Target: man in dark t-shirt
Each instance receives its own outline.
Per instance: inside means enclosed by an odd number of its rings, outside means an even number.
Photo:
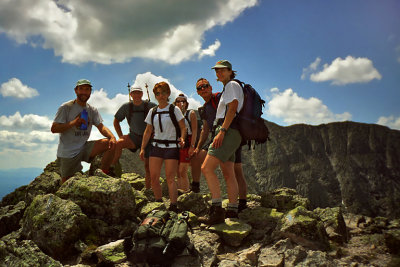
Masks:
[[[151,102],[142,100],[143,94],[142,88],[133,85],[130,89],[130,95],[132,100],[122,105],[115,114],[114,122],[113,122],[115,130],[119,137],[116,147],[115,155],[112,164],[115,165],[120,158],[123,148],[127,148],[134,152],[140,150],[143,134],[146,127],[144,120],[150,109],[157,105]],[[146,181],[146,190],[151,188],[150,178],[148,149],[146,149],[145,161]],[[126,117],[129,127],[129,134],[123,135],[120,124]]]

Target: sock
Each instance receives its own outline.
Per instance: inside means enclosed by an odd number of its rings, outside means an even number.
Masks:
[[[227,208],[227,210],[229,210],[233,211],[238,212],[238,204],[236,203],[228,203]]]
[[[212,206],[220,206],[221,208],[222,204],[222,199],[220,198],[216,199],[212,199]]]
[[[200,184],[200,182],[194,182],[194,181],[191,183],[192,187],[199,188]]]

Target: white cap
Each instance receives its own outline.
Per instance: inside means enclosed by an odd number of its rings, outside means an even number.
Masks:
[[[142,88],[138,86],[133,87],[135,86],[131,86],[130,91],[130,92],[137,91],[143,92]]]

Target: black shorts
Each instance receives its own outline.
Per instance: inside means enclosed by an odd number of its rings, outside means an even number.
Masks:
[[[133,142],[135,146],[136,147],[132,149],[130,148],[128,149],[134,153],[136,152],[136,151],[141,149],[142,140],[143,136],[131,133],[128,134],[128,135],[132,142]],[[149,158],[150,148],[150,142],[149,140],[148,144],[145,149],[145,158]]]
[[[151,146],[149,156],[152,157],[156,157],[166,159],[170,159],[179,160],[180,155],[179,150],[179,148],[162,148],[154,146]]]

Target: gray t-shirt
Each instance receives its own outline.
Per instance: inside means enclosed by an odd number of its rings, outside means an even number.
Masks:
[[[144,105],[145,105],[144,101],[138,106],[137,106],[132,103],[132,111],[131,115],[130,122],[128,121],[129,113],[129,106],[130,102],[123,104],[118,110],[115,115],[116,119],[121,122],[122,121],[126,118],[128,122],[130,130],[130,133],[138,135],[143,135],[144,132],[146,127],[145,118],[146,117],[148,112],[152,107],[156,106],[156,104],[152,102],[146,102],[148,103],[147,112],[144,111]]]
[[[69,122],[73,120],[85,109],[88,113],[88,123],[87,130],[82,130],[78,127],[73,127],[62,133],[60,133],[59,143],[57,153],[57,157],[71,158],[77,155],[81,150],[86,142],[89,138],[91,131],[93,125],[97,126],[103,121],[97,109],[88,104],[84,107],[77,104],[75,100],[71,100],[61,105],[58,110],[55,117],[54,122],[59,123],[65,123]]]

